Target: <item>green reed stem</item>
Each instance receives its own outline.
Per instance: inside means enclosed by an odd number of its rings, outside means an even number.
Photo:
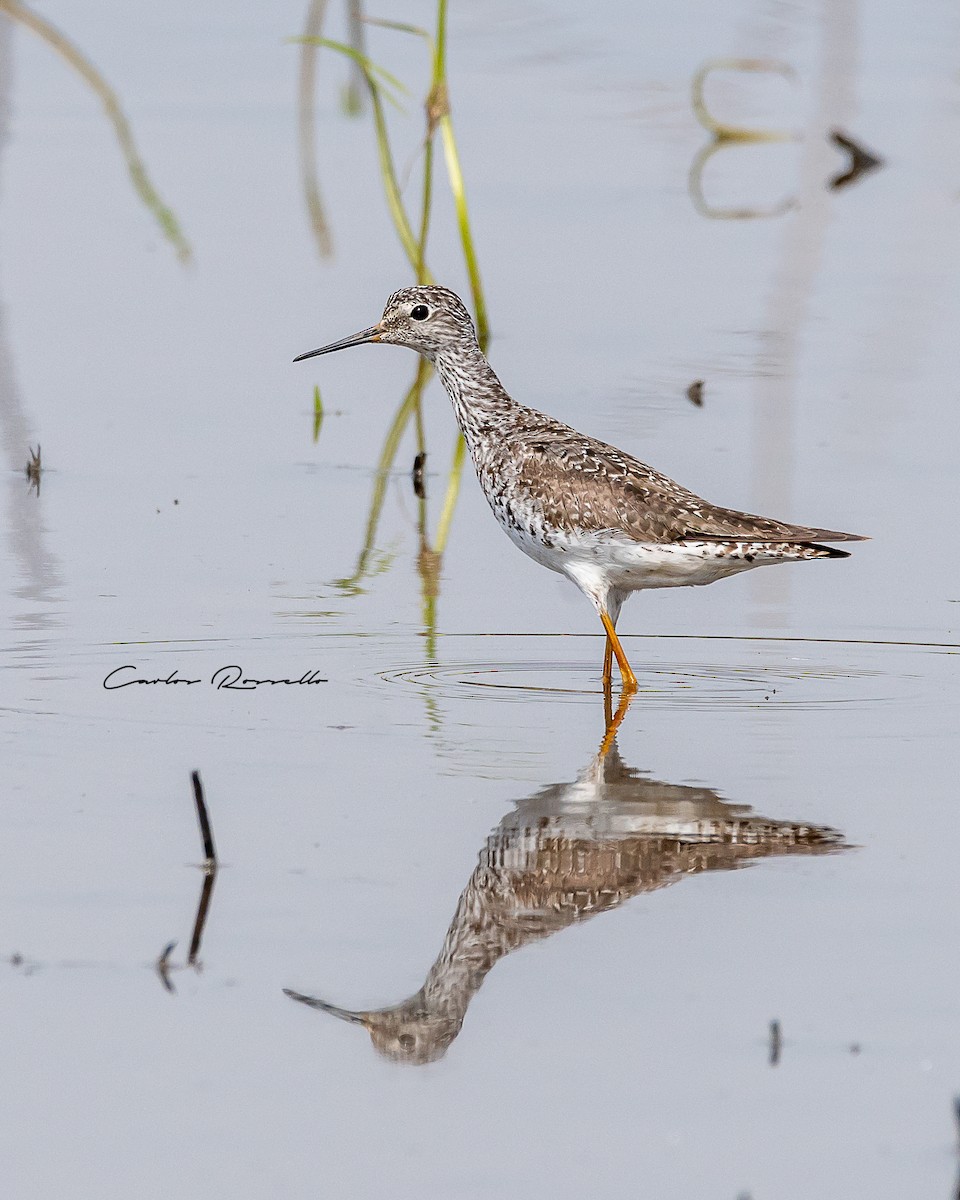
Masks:
[[[388,208],[403,249],[420,282],[431,283],[433,279],[424,263],[423,247],[415,236],[403,202],[389,141],[389,135],[381,97],[383,93],[393,102],[389,92],[382,87],[381,79],[400,90],[405,90],[399,80],[352,47],[329,39],[315,38],[311,39],[290,39],[294,41],[309,40],[350,58],[361,70],[370,93],[380,169]]]
[[[429,282],[429,274],[425,265],[425,256],[432,202],[433,148],[432,138],[428,134],[424,148],[424,160],[421,217],[421,222],[418,243],[418,257],[415,266],[417,282],[421,284]]]
[[[380,167],[389,210],[406,256],[414,270],[425,275],[421,282],[433,282],[423,263],[423,249],[415,237],[403,204],[389,143],[386,123],[378,89],[369,73],[364,71],[370,91],[375,126]]]
[[[434,47],[433,77],[428,106],[431,121],[439,125],[450,187],[453,194],[461,243],[473,298],[478,334],[481,344],[486,342],[489,332],[485,301],[471,229],[464,181],[450,112],[449,95],[446,79],[446,26],[447,0],[437,0],[437,32]]]
[[[347,57],[361,69],[365,75],[377,80],[376,87],[382,87],[387,84],[401,94],[406,94],[407,90],[403,83],[394,75],[352,46],[338,41],[321,37],[294,37],[286,40],[293,43],[307,43],[325,47]],[[388,97],[394,106],[399,107],[398,101],[387,92]]]
[[[437,531],[434,547],[436,554],[443,555],[448,539],[453,516],[456,506],[462,478],[462,469],[465,457],[465,443],[462,435],[458,434],[448,478],[448,483]]]
[[[373,491],[366,525],[364,541],[353,576],[338,581],[338,586],[347,590],[354,589],[366,573],[368,560],[372,552],[384,501],[387,484],[402,437],[412,416],[417,413],[425,384],[432,370],[426,360],[420,359],[413,382],[396,412],[387,433],[377,466]]]
[[[432,80],[426,103],[428,126],[425,152],[432,174],[432,143],[434,132],[439,128],[443,145],[445,164],[454,201],[460,238],[472,294],[479,338],[482,346],[489,338],[489,329],[485,300],[471,228],[464,180],[450,110],[446,70],[446,34],[447,0],[438,0],[436,38],[431,38],[428,32],[416,26],[387,20],[370,20],[369,23],[422,37],[427,41],[432,53]],[[418,276],[420,283],[430,280]],[[425,175],[425,190],[430,186]]]

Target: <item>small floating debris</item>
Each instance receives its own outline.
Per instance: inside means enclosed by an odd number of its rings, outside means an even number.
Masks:
[[[169,977],[170,961],[169,963],[170,956],[176,945],[176,941],[169,943],[164,949],[158,957],[155,964],[155,968],[160,979],[165,989],[171,993],[175,993],[175,989]]]
[[[415,457],[412,472],[412,480],[414,493],[418,499],[425,499],[426,495],[424,481],[424,474],[427,455],[425,451],[420,451]]]
[[[774,1020],[770,1022],[769,1033],[769,1062],[770,1066],[777,1066],[781,1058],[782,1042],[781,1026],[778,1020]]]
[[[703,396],[704,380],[698,379],[691,383],[686,390],[686,397],[697,407],[703,407]]]
[[[25,467],[25,473],[28,481],[31,486],[35,487],[38,496],[39,496],[41,475],[43,469],[41,459],[41,445],[38,443],[36,451],[29,447],[30,458]]]
[[[839,129],[833,129],[829,136],[834,145],[847,153],[851,157],[848,167],[833,178],[828,185],[831,190],[838,190],[854,182],[862,176],[883,166],[885,162],[880,156],[869,151]]]

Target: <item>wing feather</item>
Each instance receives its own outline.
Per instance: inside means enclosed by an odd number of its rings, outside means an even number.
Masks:
[[[549,428],[539,427],[534,436],[521,447],[521,458],[512,460],[513,485],[532,500],[551,524],[575,527],[590,532],[613,530],[641,543],[668,543],[692,538],[741,541],[836,542],[866,540],[863,535],[792,524],[713,505],[660,472],[616,448],[584,437],[556,421]]]

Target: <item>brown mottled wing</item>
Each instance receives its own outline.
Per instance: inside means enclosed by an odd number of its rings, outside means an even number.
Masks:
[[[579,434],[558,422],[547,429],[540,427],[523,445],[524,454],[515,467],[517,485],[541,506],[550,522],[587,531],[616,530],[639,542],[669,543],[686,539],[736,539],[742,541],[826,542],[864,540],[862,535],[794,525],[713,505],[668,477],[619,450]]]

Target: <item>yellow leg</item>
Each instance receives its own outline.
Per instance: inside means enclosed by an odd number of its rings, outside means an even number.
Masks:
[[[633,692],[637,690],[637,681],[618,638],[610,616],[605,611],[601,611],[600,616],[607,635],[608,646],[612,648],[613,653],[616,657],[620,671],[623,688],[628,691]]]
[[[608,636],[605,643],[605,651],[603,663],[602,680],[605,688],[612,682],[612,665],[613,653],[612,644]]]
[[[604,689],[604,701],[605,733],[598,752],[598,758],[603,759],[613,746],[618,730],[626,714],[634,695],[634,691],[625,687],[620,697],[615,715],[612,706],[612,689],[608,681]]]

